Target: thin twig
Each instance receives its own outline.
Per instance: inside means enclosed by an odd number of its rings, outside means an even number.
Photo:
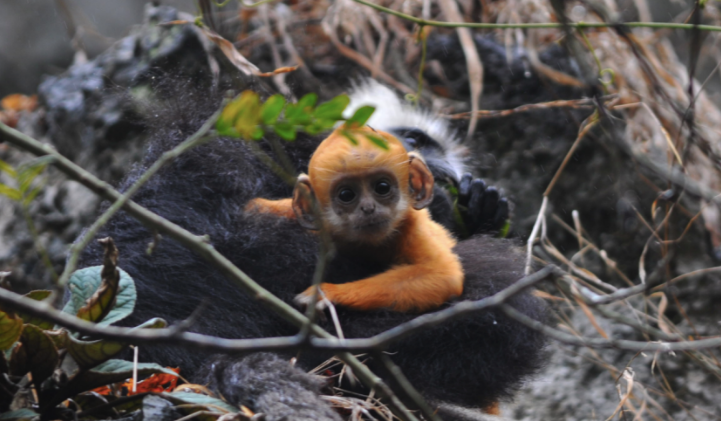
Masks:
[[[441,421],[440,417],[435,412],[425,401],[420,393],[416,390],[397,365],[393,363],[393,362],[387,354],[379,353],[376,356],[384,365],[398,383],[398,384],[413,402],[415,403],[426,418],[433,421]]]
[[[630,22],[618,23],[596,22],[570,22],[566,24],[557,23],[463,23],[438,21],[419,18],[364,0],[352,0],[356,2],[386,13],[402,18],[420,25],[450,28],[498,29],[553,29],[562,28],[565,26],[572,28],[613,28],[617,27],[640,28],[665,29],[682,29],[686,30],[697,29],[703,31],[721,32],[721,26],[707,25],[698,25],[668,22]]]
[[[510,306],[503,303],[500,307],[508,316],[533,329],[542,332],[547,336],[557,341],[571,345],[593,348],[612,348],[630,351],[665,352],[684,351],[717,348],[721,345],[721,337],[710,338],[693,341],[673,342],[650,342],[614,339],[588,338],[579,337],[574,335],[568,334],[531,318]]]
[[[590,98],[570,100],[558,100],[532,104],[525,104],[512,109],[500,110],[478,110],[475,115],[480,119],[490,118],[505,117],[518,113],[527,112],[538,110],[544,110],[552,108],[591,109],[595,107],[595,100]],[[449,119],[467,119],[471,117],[471,112],[465,112],[453,114],[442,116]],[[601,100],[610,99],[611,96],[601,98]]]

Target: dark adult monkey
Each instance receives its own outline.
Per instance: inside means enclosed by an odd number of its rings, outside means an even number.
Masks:
[[[290,188],[258,160],[245,144],[232,139],[219,139],[185,153],[161,171],[133,197],[138,203],[199,235],[208,235],[215,248],[269,291],[289,303],[310,285],[317,258],[318,240],[295,222],[271,216],[249,215],[242,210],[255,197],[280,198],[290,196]],[[175,324],[188,318],[206,298],[210,303],[189,330],[229,338],[246,338],[295,335],[297,329],[246,294],[203,259],[168,237],[161,240],[150,255],[146,253],[154,234],[123,212],[114,217],[98,236],[113,236],[120,251],[120,266],[134,278],[139,296],[134,312],[124,323],[133,326],[156,316]],[[543,336],[511,320],[501,312],[489,311],[420,332],[393,345],[387,350],[411,382],[429,399],[473,407],[485,407],[510,396],[542,363]],[[141,346],[140,359],[180,367],[184,376],[199,383],[208,383],[230,401],[266,414],[268,420],[293,419],[321,420],[340,419],[318,396],[320,381],[289,365],[290,354],[263,353],[218,357],[175,346]],[[523,276],[523,260],[509,241],[481,237],[459,242],[453,251],[461,260],[466,277],[462,299],[478,299],[493,294]],[[185,89],[152,123],[156,127],[145,161],[130,173],[119,189],[126,190],[160,155],[192,134],[219,105],[219,99],[207,93]],[[339,315],[346,337],[367,337],[412,319],[414,314],[385,311],[355,311],[339,308]],[[332,262],[326,279],[341,283],[383,272],[386,266],[340,257]],[[321,139],[302,135],[295,142],[285,145],[289,156],[302,171]],[[509,303],[534,319],[544,319],[544,304],[529,294],[519,294]],[[99,264],[103,251],[95,244],[84,252],[82,266]],[[306,371],[325,356],[308,351],[301,353],[297,365]],[[271,155],[272,149],[261,143]]]

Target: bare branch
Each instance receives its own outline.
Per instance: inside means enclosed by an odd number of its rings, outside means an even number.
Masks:
[[[656,352],[688,351],[695,350],[708,349],[721,347],[721,337],[717,337],[692,341],[674,342],[665,342],[661,341],[655,342],[638,341],[615,339],[589,338],[580,337],[565,333],[535,320],[525,315],[507,304],[503,304],[499,307],[510,317],[531,328],[541,332],[553,339],[570,345],[590,347],[591,348],[613,348],[617,349],[637,352],[641,351]]]

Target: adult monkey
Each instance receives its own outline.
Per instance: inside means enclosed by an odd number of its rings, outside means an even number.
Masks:
[[[195,233],[208,235],[214,247],[269,291],[289,303],[310,284],[317,257],[317,239],[293,221],[244,213],[243,208],[255,197],[281,198],[290,195],[290,188],[271,172],[243,143],[230,139],[219,139],[185,153],[155,176],[133,198],[140,204]],[[153,317],[162,317],[172,323],[187,319],[205,297],[212,302],[189,330],[222,337],[245,338],[294,335],[298,330],[245,294],[197,255],[170,239],[162,239],[149,256],[146,251],[154,235],[126,214],[119,213],[98,236],[113,236],[120,251],[121,265],[135,280],[139,298],[134,312],[124,323],[132,326]],[[524,327],[497,311],[489,311],[421,332],[390,346],[391,357],[414,385],[429,399],[474,407],[486,407],[510,395],[542,362],[543,335]],[[266,414],[267,419],[340,419],[318,396],[320,381],[287,364],[291,354],[258,353],[238,356],[214,357],[172,346],[149,346],[141,348],[140,359],[180,367],[185,378],[209,384],[232,402]],[[478,299],[493,294],[522,276],[523,261],[509,241],[478,237],[460,242],[453,250],[462,263],[466,279],[462,299]],[[163,153],[191,135],[219,105],[219,100],[206,93],[186,89],[171,102],[176,106],[154,113],[156,130],[144,163],[133,170],[119,188],[124,190]],[[386,311],[360,312],[339,308],[339,315],[346,337],[369,337],[413,318],[414,314]],[[385,271],[383,265],[343,256],[332,261],[326,279],[338,283],[352,281]],[[481,225],[504,215],[496,194],[495,207],[478,198],[467,179],[458,180],[466,182],[461,195],[480,215]],[[309,157],[321,139],[302,135],[294,142],[286,145],[286,151],[299,170],[305,170]],[[515,296],[509,303],[534,319],[544,319],[544,304],[529,294]],[[327,356],[309,352],[301,353],[297,364],[306,371]],[[98,264],[103,252],[95,245],[84,252],[83,266]],[[429,130],[404,124],[400,130],[428,135]],[[443,159],[443,142],[431,147],[440,163]],[[453,219],[441,209],[433,211],[448,223]],[[441,170],[427,159],[434,174]],[[487,194],[476,181],[476,193]]]

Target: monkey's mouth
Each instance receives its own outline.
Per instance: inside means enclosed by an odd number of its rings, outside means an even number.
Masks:
[[[383,220],[371,221],[366,221],[357,225],[354,227],[356,230],[367,231],[375,231],[383,229],[388,226],[390,222],[384,219]]]

